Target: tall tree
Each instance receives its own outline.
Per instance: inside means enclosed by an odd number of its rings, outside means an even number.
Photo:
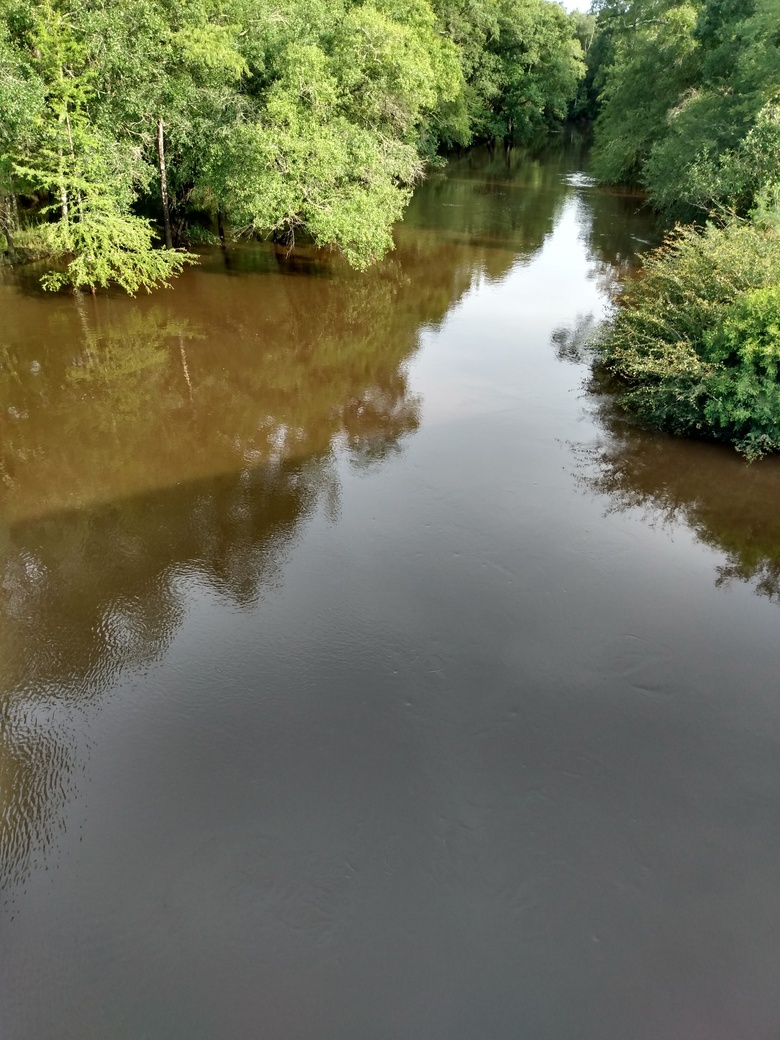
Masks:
[[[595,170],[606,181],[630,180],[645,186],[656,206],[676,218],[704,217],[714,209],[728,209],[744,214],[753,207],[776,166],[774,106],[780,97],[780,42],[777,0],[697,0],[680,4],[662,0],[632,0],[628,3],[603,6],[599,22],[608,26],[614,43],[614,62],[606,69],[601,111],[596,124]]]
[[[42,209],[49,219],[41,225],[41,239],[50,255],[63,263],[44,277],[44,285],[51,289],[68,283],[77,288],[104,286],[114,281],[131,293],[163,284],[190,258],[187,254],[153,248],[154,231],[149,221],[130,213],[136,172],[133,153],[107,134],[90,117],[96,91],[96,76],[76,27],[76,18],[66,5],[48,0],[36,5],[24,33],[42,89],[43,101],[37,114],[34,133],[18,141],[10,154],[10,169],[25,189],[51,199]]]

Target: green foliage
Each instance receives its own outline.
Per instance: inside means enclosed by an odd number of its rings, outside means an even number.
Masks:
[[[123,214],[99,196],[86,204],[79,219],[69,224],[62,220],[43,226],[44,238],[50,256],[61,258],[73,257],[64,269],[53,269],[42,277],[43,288],[55,290],[67,285],[77,289],[92,289],[116,284],[133,296],[142,288],[148,291],[169,284],[170,277],[179,273],[185,264],[194,262],[197,257],[184,251],[152,248],[156,235],[150,221],[134,215]]]
[[[43,106],[44,90],[43,85],[12,40],[8,25],[0,20],[0,170],[7,176],[8,153],[17,141],[26,141],[33,135],[35,122]]]
[[[597,123],[594,172],[605,182],[633,181],[647,188],[653,205],[673,219],[702,219],[715,209],[747,214],[776,172],[779,140],[777,105],[780,94],[780,18],[776,0],[692,0],[683,4],[662,0],[631,0],[621,7],[604,5],[600,15],[600,31],[610,36],[614,56],[607,55]]]
[[[669,113],[694,82],[697,59],[694,31],[698,10],[690,3],[675,4],[665,0],[637,0],[631,6],[632,20],[612,28],[614,55],[601,96],[602,110],[597,120],[593,164],[594,171],[599,178],[612,183],[640,181],[653,148],[667,133]]]
[[[262,118],[226,128],[210,148],[203,183],[239,227],[262,234],[271,233],[292,245],[296,231],[306,231],[318,244],[338,246],[353,265],[361,269],[382,256],[392,245],[390,227],[401,216],[411,183],[423,172],[415,147],[392,135],[388,122],[408,130],[411,98],[405,108],[394,106],[384,113],[362,79],[362,105],[369,118],[350,120],[345,111],[345,97],[353,104],[339,73],[342,66],[313,44],[291,44],[286,51],[286,72],[268,92]],[[344,63],[353,79],[361,76],[360,68],[351,62]],[[388,91],[378,91],[375,98],[389,102]],[[386,59],[384,73],[392,69],[392,61]]]
[[[519,143],[528,142],[538,130],[548,128],[565,119],[579,81],[585,74],[581,45],[574,35],[572,23],[561,7],[538,0],[526,0],[521,4],[507,2],[503,5],[499,50],[502,72],[501,104],[494,116],[492,127],[497,136]]]
[[[51,246],[48,240],[47,224],[39,224],[32,227],[23,229],[17,232],[14,237],[14,243],[17,256],[24,262],[34,262],[51,258]]]
[[[641,276],[627,286],[617,310],[596,343],[602,368],[620,381],[622,404],[645,424],[674,433],[702,437],[733,444],[750,459],[780,449],[780,233],[774,228],[737,221],[720,228],[710,225],[700,234],[691,229],[678,229],[662,248],[646,258]]]
[[[570,104],[569,117],[574,120],[591,120],[595,119],[598,94],[603,84],[597,84],[597,76],[600,70],[608,61],[604,48],[608,43],[608,36],[601,31],[597,17],[594,13],[575,11],[570,14],[570,19],[576,38],[579,42],[585,66],[585,73],[578,85],[576,95]]]
[[[369,4],[346,10],[334,40],[320,39],[318,43],[290,42],[283,52],[280,75],[266,92],[256,120],[227,127],[210,150],[204,182],[239,227],[293,242],[296,231],[306,232],[317,244],[339,247],[353,266],[364,268],[392,248],[391,226],[402,214],[411,187],[423,172],[416,142],[424,115],[457,92],[461,82],[450,44],[435,37],[431,9],[424,3],[405,7],[406,24]]]
[[[678,181],[691,203],[704,211],[715,209],[744,214],[760,208],[766,209],[769,198],[780,183],[780,105],[772,101],[759,111],[752,127],[736,147],[728,149],[718,155],[703,154],[680,171]],[[655,196],[670,210],[675,205],[672,184],[664,186],[660,181]]]
[[[527,144],[538,131],[558,126],[566,117],[585,71],[579,21],[566,15],[561,6],[541,0],[438,0],[437,7],[440,23],[458,45],[466,89],[458,100],[445,114],[440,134],[447,143],[466,144],[473,138],[491,141],[498,137],[508,143]]]
[[[0,0],[0,230],[12,252],[19,208],[41,226],[37,237],[56,263],[44,284],[94,287],[114,283],[132,291],[164,282],[193,257],[154,246],[153,226],[140,215],[161,217],[169,247],[186,240],[188,209],[212,216],[220,231],[271,235],[291,245],[297,235],[340,250],[356,268],[365,268],[392,247],[391,227],[401,216],[414,184],[440,148],[481,138],[521,141],[565,118],[583,69],[575,22],[550,0],[97,0]]]
[[[16,141],[16,153],[11,155],[11,172],[26,190],[47,199],[40,212],[49,219],[39,228],[37,248],[57,262],[56,268],[43,276],[43,287],[54,290],[65,284],[90,289],[115,283],[131,293],[163,284],[195,257],[178,251],[153,249],[155,234],[149,222],[129,212],[139,175],[136,157],[126,142],[123,147],[89,117],[96,93],[96,70],[89,64],[87,48],[74,29],[72,17],[51,0],[45,0],[32,11],[25,35],[32,49],[36,69],[43,92],[43,103],[36,114],[35,133]]]

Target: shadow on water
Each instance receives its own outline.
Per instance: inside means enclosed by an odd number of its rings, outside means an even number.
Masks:
[[[339,489],[331,455],[283,462],[123,499],[118,503],[46,516],[11,528],[2,549],[2,622],[0,632],[3,696],[0,738],[2,871],[6,881],[20,880],[30,868],[33,850],[56,831],[57,816],[66,798],[71,757],[66,738],[76,715],[128,673],[138,674],[163,657],[187,609],[188,595],[194,587],[240,609],[248,609],[279,582],[281,569],[301,524],[319,507],[332,517],[337,514]]]

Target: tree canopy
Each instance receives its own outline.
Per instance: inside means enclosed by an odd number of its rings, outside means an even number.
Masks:
[[[212,232],[267,235],[292,246],[297,234],[342,251],[356,268],[366,267],[392,247],[391,230],[425,168],[441,150],[481,140],[521,141],[565,118],[585,69],[578,22],[549,0],[121,0],[0,0],[0,226],[9,256],[48,258],[44,285],[83,288],[119,284],[131,293],[160,284],[196,257],[181,248]]]
[[[746,214],[777,190],[780,151],[780,11],[777,0],[607,0],[599,6],[599,31],[610,45],[601,47],[603,61],[601,107],[596,123],[595,170],[605,182],[632,181],[646,188],[654,205],[674,219],[702,219],[715,210]]]

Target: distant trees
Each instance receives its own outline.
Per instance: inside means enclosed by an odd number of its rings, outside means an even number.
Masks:
[[[607,0],[599,5],[599,32],[611,41],[602,72],[601,110],[596,123],[594,169],[602,181],[631,181],[646,188],[654,205],[674,219],[704,219],[712,209],[746,214],[780,182],[780,9],[776,0]]]
[[[343,252],[354,266],[364,268],[391,247],[390,228],[402,213],[411,190],[438,149],[497,137],[517,143],[565,118],[584,68],[576,23],[552,0],[96,0],[87,5],[71,0],[0,0],[0,229],[7,254],[50,259],[44,285],[90,288],[116,282],[132,293],[164,282],[194,258],[180,248],[192,237],[194,212],[238,233],[257,233],[291,244],[298,232]],[[158,227],[166,248],[155,247]]]
[[[440,134],[447,143],[468,144],[474,139],[489,140],[497,138],[510,143],[526,143],[541,130],[549,129],[565,119],[585,70],[582,45],[578,36],[579,20],[577,15],[568,16],[560,5],[538,0],[433,0],[443,30],[458,46],[464,89],[441,116]]]

